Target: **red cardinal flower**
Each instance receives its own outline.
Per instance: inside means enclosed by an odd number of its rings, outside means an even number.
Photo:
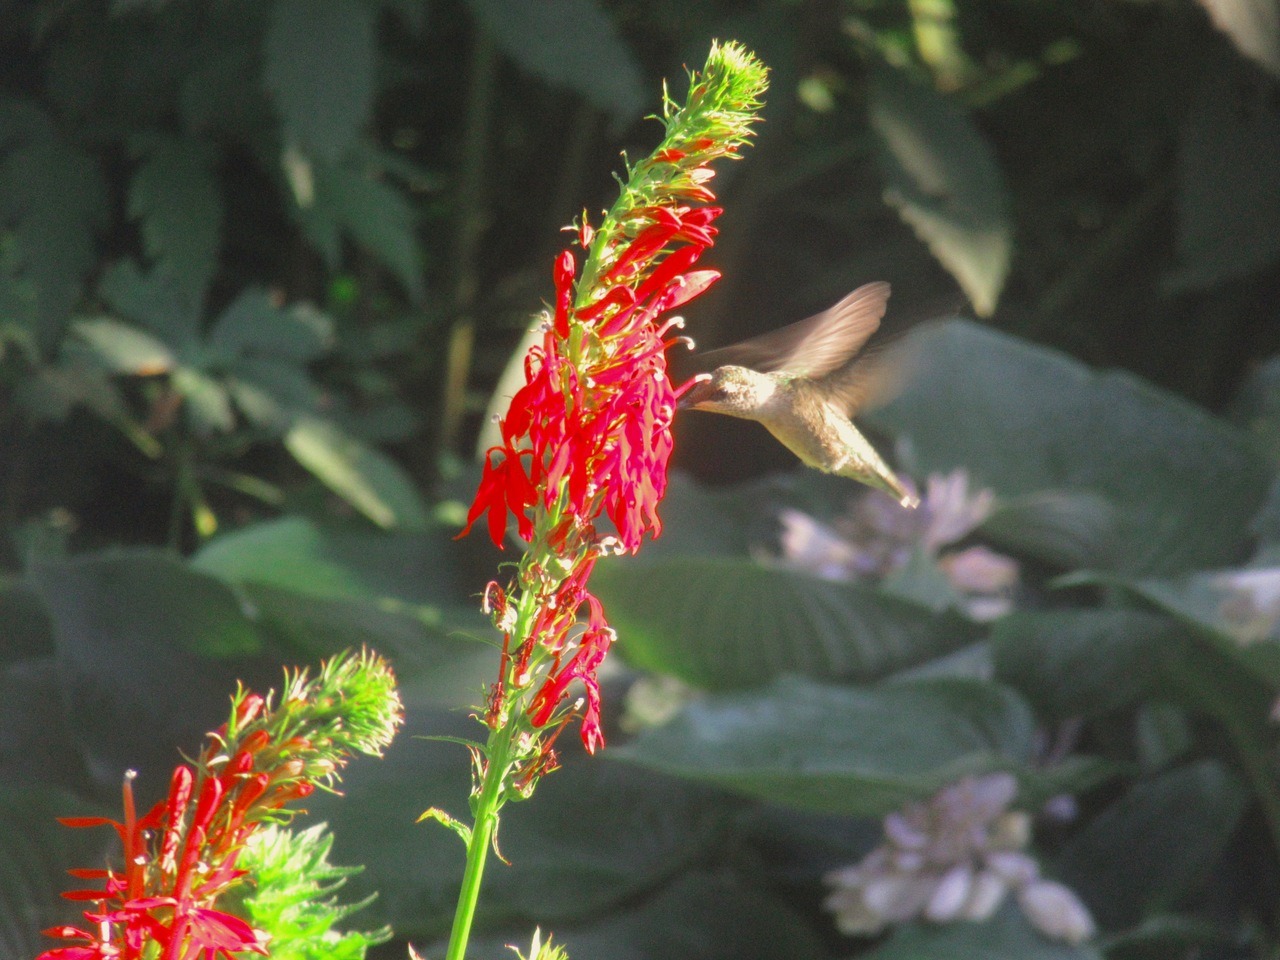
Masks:
[[[606,552],[636,552],[646,536],[661,534],[659,507],[665,492],[678,394],[668,375],[666,352],[681,321],[667,315],[711,287],[719,273],[694,267],[717,236],[711,161],[733,156],[749,135],[765,80],[764,68],[737,47],[714,47],[704,75],[694,77],[686,106],[665,105],[666,137],[654,154],[631,169],[619,200],[596,229],[583,218],[574,234],[587,255],[580,272],[572,251],[563,252],[554,264],[554,304],[524,362],[525,381],[500,422],[499,439],[485,454],[481,480],[461,537],[484,517],[492,540],[502,550],[510,519],[527,547],[497,623],[505,638],[502,672],[483,716],[494,731],[515,719],[537,730],[560,727],[581,709],[583,742],[591,752],[603,744],[596,673],[614,637],[598,600],[587,591],[587,580],[597,558]],[[585,690],[584,707],[569,698],[575,681]],[[542,772],[549,766],[540,753],[532,762]],[[585,606],[589,623],[576,623]]]
[[[132,790],[133,772],[126,774],[123,787],[123,822],[97,817],[65,818],[61,822],[70,827],[113,826],[122,843],[122,870],[71,870],[76,878],[101,881],[101,887],[67,892],[64,898],[97,903],[97,909],[84,913],[93,930],[62,925],[45,931],[48,936],[84,942],[45,951],[36,960],[143,960],[233,960],[246,953],[267,954],[268,936],[233,914],[217,909],[215,901],[246,874],[236,864],[250,834],[267,821],[287,817],[284,806],[332,780],[353,751],[379,755],[401,721],[400,703],[389,667],[377,657],[364,653],[334,657],[313,681],[302,671],[290,675],[280,706],[272,708],[271,698],[243,691],[234,696],[231,719],[211,734],[196,761],[175,768],[167,797],[138,818]]]

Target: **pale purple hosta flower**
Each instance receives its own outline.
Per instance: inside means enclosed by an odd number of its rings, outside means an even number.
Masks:
[[[1096,932],[1096,926],[1088,910],[1072,890],[1059,883],[1042,879],[1038,879],[1017,890],[1017,900],[1023,912],[1039,931],[1050,938],[1061,940],[1074,946],[1092,937]]]
[[[942,547],[957,542],[974,531],[989,515],[994,502],[994,493],[987,488],[970,494],[968,473],[964,468],[959,468],[948,474],[931,474],[926,482],[926,491],[923,503],[928,525],[922,542],[927,551],[935,555]]]
[[[1225,595],[1219,609],[1219,614],[1241,643],[1250,643],[1266,639],[1273,635],[1280,620],[1280,567],[1273,566],[1237,570],[1216,575],[1212,584]]]
[[[969,535],[989,514],[995,497],[990,490],[970,491],[968,472],[962,469],[929,476],[919,509],[905,511],[895,499],[878,491],[868,491],[855,500],[849,512],[827,525],[798,510],[787,509],[780,512],[782,560],[789,565],[827,579],[849,582],[883,579],[907,567],[915,551],[922,551],[935,558],[954,590],[963,597],[965,609],[976,620],[991,620],[1008,612],[1019,569],[1015,561],[982,546],[944,555],[941,550]],[[915,494],[909,478],[903,482]]]
[[[1089,912],[1068,888],[1041,878],[1037,862],[1024,852],[1030,840],[1030,819],[1025,813],[1008,810],[1017,793],[1016,779],[1007,772],[963,779],[947,787],[926,803],[916,803],[884,817],[885,843],[870,853],[860,864],[831,872],[825,880],[834,889],[825,902],[841,932],[851,935],[873,935],[893,925],[920,919],[930,922],[982,921],[991,917],[1012,890],[1029,921],[1044,935],[1076,944],[1095,932]]]

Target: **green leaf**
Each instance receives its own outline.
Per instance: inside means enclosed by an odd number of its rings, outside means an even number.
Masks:
[[[959,320],[921,328],[910,337],[914,369],[913,379],[890,405],[867,414],[868,421],[900,437],[919,475],[966,466],[976,486],[993,488],[1001,499],[1054,492],[1102,496],[1115,510],[1114,533],[1079,541],[1096,543],[1105,552],[1088,558],[1091,565],[1139,574],[1165,574],[1231,562],[1249,537],[1249,524],[1266,495],[1271,473],[1244,433],[1190,404],[1125,373],[1096,373],[1059,353]]]
[[[381,528],[424,529],[429,519],[417,490],[404,470],[390,458],[346,434],[329,422],[311,418],[302,418],[288,431],[283,442],[296,459],[323,483]]]
[[[284,310],[277,308],[266,291],[260,288],[247,288],[219,316],[210,330],[207,339],[208,345],[226,358],[249,356],[258,356],[289,360],[301,364],[317,359],[330,349],[334,337],[332,320],[316,310],[299,308]]]
[[[1035,557],[1059,568],[1072,569],[1091,564],[1111,565],[1119,548],[1117,541],[1119,516],[1113,502],[1093,491],[1058,491],[1031,494],[999,502],[980,528],[982,535],[1014,552]]]
[[[507,3],[502,0],[467,0],[473,14],[503,52],[528,71],[554,85],[567,87],[590,103],[613,116],[615,128],[621,129],[638,117],[647,104],[647,92],[636,57],[618,31],[611,17],[594,0],[528,0],[522,3]]]
[[[309,0],[275,0],[264,43],[264,84],[282,119],[287,139],[293,139],[309,154],[325,161],[336,161],[346,153],[370,118],[375,90],[377,51],[373,10],[356,0],[328,0],[320,5]]]
[[[828,581],[786,569],[763,566],[749,559],[689,557],[639,565],[624,559],[598,564],[592,583],[622,641],[618,648],[634,666],[671,674],[699,687],[719,689],[756,685],[782,673],[798,673],[822,679],[871,680],[958,649],[976,637],[977,630],[958,616],[939,616],[926,606],[867,587]]]
[[[1101,960],[1102,954],[1091,946],[1073,947],[1047,939],[1036,931],[1013,903],[1008,903],[985,923],[955,922],[943,925],[913,924],[899,928],[882,944],[860,956],[868,960]]]
[[[222,195],[212,172],[213,155],[207,144],[193,139],[160,138],[152,144],[128,187],[128,216],[140,220],[144,249],[158,271],[170,278],[185,300],[202,302],[216,267],[223,213]]]
[[[914,230],[943,266],[954,276],[980,315],[992,314],[1009,271],[1013,242],[1009,192],[993,150],[967,113],[957,103],[910,79],[903,70],[881,69],[875,72],[869,95],[869,119],[877,138],[879,158],[886,184],[885,199]]]
[[[56,816],[120,816],[119,811],[104,811],[65,791],[39,785],[7,785],[0,790],[0,861],[6,865],[0,876],[0,954],[9,957],[28,957],[66,943],[41,935],[43,929],[66,922],[84,927],[83,911],[88,904],[74,904],[59,896],[66,890],[90,885],[67,876],[67,869],[102,866],[109,850],[118,858],[120,845],[110,827],[74,829],[58,824]]]
[[[1084,573],[1062,579],[1063,585],[1105,584],[1152,605],[1194,629],[1196,636],[1208,641],[1213,648],[1235,661],[1259,679],[1272,686],[1280,684],[1280,613],[1273,599],[1280,588],[1280,567],[1267,567],[1192,573],[1181,577],[1134,579]]]
[[[560,742],[566,753],[564,768],[539,783],[538,802],[504,807],[499,844],[512,869],[492,863],[486,877],[479,921],[482,927],[533,915],[558,927],[631,899],[706,854],[720,838],[726,815],[723,800],[689,785],[633,767],[585,757],[565,737]],[[455,835],[435,824],[414,822],[431,806],[456,816],[465,815],[469,759],[466,749],[454,743],[425,740],[420,735],[475,735],[480,728],[452,713],[411,711],[406,729],[378,763],[354,763],[343,777],[344,798],[313,796],[307,803],[314,817],[330,822],[336,839],[334,861],[366,864],[366,870],[349,884],[353,898],[380,890],[368,923],[390,922],[401,935],[418,938],[444,935],[451,922],[463,866]]]
[[[1178,252],[1181,268],[1168,281],[1174,292],[1202,289],[1261,270],[1280,260],[1280,117],[1264,102],[1252,97],[1252,83],[1224,57],[1208,70],[1182,124],[1178,160],[1179,184]]]
[[[193,299],[193,291],[158,269],[144,274],[133,260],[125,259],[114,264],[105,270],[99,284],[98,293],[117,313],[144,325],[159,337],[163,343],[184,357],[193,351],[198,340],[202,303],[199,298]]]
[[[125,768],[134,767],[155,778],[147,789],[161,789],[179,747],[193,750],[204,734],[225,719],[228,699],[240,678],[251,684],[263,671],[246,669],[263,650],[261,634],[232,590],[212,577],[192,571],[172,555],[159,551],[136,550],[96,554],[60,563],[41,563],[27,574],[53,622],[64,700],[69,706],[71,724],[96,773],[115,784]],[[267,675],[267,685],[279,685],[274,666]]]
[[[318,249],[332,268],[337,268],[341,258],[340,236],[345,233],[385,265],[416,301],[424,298],[421,249],[416,235],[417,215],[403,193],[375,177],[373,172],[338,164],[315,163],[314,168],[314,201],[308,206],[296,206],[293,211],[308,238]]]
[[[1147,913],[1170,908],[1201,884],[1225,851],[1246,807],[1247,792],[1239,780],[1216,761],[1203,760],[1138,784],[1073,835],[1062,852],[1058,865],[1060,877],[1082,896],[1102,927],[1118,927],[1137,923]]]
[[[98,317],[76,321],[73,328],[75,334],[88,348],[94,357],[111,372],[139,376],[146,376],[171,372],[176,361],[169,348],[150,334],[126,323],[109,317]]]
[[[1149,693],[1157,678],[1147,665],[1177,654],[1182,644],[1167,618],[1138,611],[1122,610],[1074,610],[1012,613],[995,624],[991,638],[997,677],[1022,692],[1029,700],[1052,717],[1094,716],[1131,704]]]
[[[105,224],[108,209],[107,186],[98,166],[85,155],[34,130],[31,142],[12,145],[8,152],[0,152],[0,222],[13,225],[12,263],[8,265],[11,278],[0,278],[0,286],[20,281],[28,286],[19,303],[5,303],[7,310],[19,309],[26,326],[33,331],[35,341],[46,355],[51,353],[69,319],[70,310],[81,295],[83,280],[97,263],[95,233]]]
[[[666,726],[645,731],[627,745],[612,750],[611,755],[655,769],[742,792],[769,802],[833,813],[876,816],[929,796],[963,776],[1003,769],[1020,770],[1030,758],[1034,723],[1027,705],[1007,688],[976,680],[953,678],[902,681],[869,688],[834,687],[787,676],[758,691],[716,695],[695,701]]]
[[[458,568],[460,546],[437,528],[419,534],[387,533],[365,529],[322,526],[304,517],[291,516],[257,524],[218,536],[191,558],[193,568],[230,580],[265,584],[314,596],[337,599],[396,600],[407,604],[470,603],[472,585],[463,583]]]

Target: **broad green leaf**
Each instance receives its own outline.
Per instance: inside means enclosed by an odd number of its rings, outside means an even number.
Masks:
[[[159,269],[144,273],[133,260],[125,259],[117,262],[104,271],[98,287],[99,295],[117,312],[126,318],[144,324],[183,359],[187,359],[197,347],[202,300],[193,297],[193,292]]]
[[[1054,718],[1093,716],[1125,706],[1149,694],[1158,678],[1148,665],[1179,655],[1183,639],[1166,617],[1132,610],[1085,610],[1014,612],[995,624],[991,638],[997,677],[1022,692],[1034,704]]]
[[[506,3],[501,0],[468,0],[469,8],[497,45],[523,68],[553,84],[569,88],[591,104],[612,115],[619,130],[637,118],[649,100],[636,57],[618,31],[610,15],[593,0],[528,0],[522,3]]]
[[[171,372],[175,363],[174,356],[167,346],[150,334],[134,326],[109,317],[97,317],[76,321],[73,328],[76,335],[110,372],[139,376],[147,376]]]
[[[57,823],[56,816],[121,816],[120,811],[104,811],[69,793],[46,786],[29,785],[6,785],[0,792],[0,861],[6,865],[0,873],[0,955],[7,957],[29,957],[67,943],[41,935],[43,929],[68,922],[84,928],[83,910],[90,904],[69,902],[60,896],[64,891],[93,885],[89,882],[68,877],[67,869],[103,867],[109,851],[118,863],[120,846],[111,827],[72,829]]]
[[[512,866],[490,863],[478,921],[482,928],[534,915],[559,927],[631,899],[701,857],[719,841],[727,812],[722,797],[637,768],[586,757],[570,743],[568,731],[556,746],[564,748],[565,766],[539,784],[538,802],[504,807],[499,845]],[[425,808],[436,807],[461,818],[467,817],[468,753],[457,743],[429,742],[422,737],[446,735],[468,737],[483,736],[483,728],[455,713],[416,711],[384,759],[372,764],[357,760],[343,777],[344,798],[314,796],[307,803],[314,817],[330,822],[336,839],[333,861],[367,865],[348,887],[352,899],[379,890],[366,923],[390,922],[399,934],[418,938],[444,935],[452,918],[464,861],[458,837],[436,822],[414,823]]]
[[[958,616],[939,616],[926,606],[868,587],[834,582],[746,559],[685,557],[638,565],[625,558],[599,565],[591,582],[621,640],[618,650],[635,666],[673,675],[700,687],[719,689],[757,685],[782,673],[798,673],[822,679],[871,680],[955,650],[976,638],[975,628]]]
[[[1272,685],[1280,683],[1280,565],[1232,570],[1195,572],[1180,577],[1133,579],[1084,573],[1062,579],[1062,585],[1105,584],[1152,605],[1194,629],[1197,635],[1209,641],[1215,649],[1234,660],[1262,681]]]
[[[423,529],[427,524],[427,514],[419,494],[406,472],[389,457],[346,434],[328,421],[302,417],[286,434],[284,441],[289,452],[318,479],[379,527],[409,530]]]
[[[347,152],[370,117],[375,91],[377,50],[373,10],[356,0],[327,0],[319,5],[309,0],[275,0],[264,44],[264,85],[281,116],[287,138],[295,140],[307,153],[327,161],[336,161]]]
[[[613,748],[610,755],[655,769],[745,793],[769,802],[834,813],[876,816],[931,795],[961,777],[1004,769],[1020,771],[1031,756],[1033,724],[1029,708],[1011,690],[986,682],[956,678],[904,681],[867,688],[835,687],[789,676],[757,691],[715,695],[695,701],[667,725],[645,731],[623,747]]]
[[[314,166],[314,202],[304,207],[294,207],[293,212],[308,238],[319,250],[331,267],[337,267],[341,258],[341,237],[344,233],[383,263],[416,301],[424,298],[421,249],[416,235],[417,215],[403,193],[377,178],[374,171],[318,162]]]
[[[1026,495],[998,503],[980,528],[982,535],[1017,553],[1035,557],[1060,568],[1072,569],[1091,564],[1110,566],[1117,552],[1117,526],[1119,519],[1115,506],[1104,496],[1092,491],[1064,491],[1058,490]]]
[[[866,960],[1101,960],[1102,954],[1094,947],[1087,945],[1075,947],[1048,939],[1036,931],[1011,901],[1000,909],[991,920],[983,923],[957,922],[942,925],[912,924],[896,929],[884,943],[861,955]]]
[[[133,550],[95,554],[60,563],[35,564],[27,575],[52,620],[65,701],[69,706],[71,724],[98,777],[114,783],[127,767],[137,767],[146,777],[146,791],[162,789],[179,749],[195,750],[205,732],[224,720],[229,698],[240,678],[252,685],[265,678],[264,687],[279,684],[279,674],[260,659],[263,649],[261,634],[240,599],[223,582],[191,570],[174,556],[160,551]]]
[[[13,226],[11,260],[0,283],[23,283],[25,292],[17,299],[4,296],[6,312],[13,309],[32,333],[34,341],[46,355],[51,353],[68,321],[71,308],[82,293],[82,282],[98,261],[94,233],[104,225],[108,208],[107,186],[99,168],[89,157],[33,129],[30,142],[9,144],[7,150],[0,149],[0,222]]]
[[[1194,406],[1125,373],[1097,373],[1059,353],[959,320],[921,328],[911,336],[913,379],[892,403],[866,415],[874,425],[898,435],[920,474],[966,466],[977,486],[993,488],[1001,500],[1053,492],[1073,497],[1102,496],[1117,516],[1113,534],[1080,541],[1099,544],[1104,553],[1087,558],[1092,566],[1139,574],[1164,574],[1231,562],[1249,535],[1249,523],[1264,499],[1271,476],[1265,463],[1244,433]]]
[[[419,534],[387,533],[357,528],[326,527],[304,517],[290,516],[249,526],[214,538],[191,559],[193,568],[233,581],[260,583],[318,597],[338,599],[393,600],[408,604],[470,603],[474,585],[463,582],[458,570],[460,546],[437,528]]]
[[[761,888],[728,874],[701,870],[683,874],[638,904],[578,927],[555,926],[552,943],[566,945],[569,956],[606,960],[650,960],[661,956],[686,960],[796,960],[827,956],[822,940],[808,920],[794,910],[780,893]],[[478,960],[509,960],[513,955],[507,943],[527,944],[527,928],[518,935],[486,938],[467,951]]]
[[[910,79],[904,71],[885,68],[875,72],[870,92],[869,118],[877,139],[880,163],[886,182],[885,197],[957,281],[981,316],[993,313],[1009,269],[1013,247],[1009,192],[993,150],[967,113],[957,103]]]
[[[297,308],[289,310],[276,308],[267,292],[259,288],[249,288],[242,292],[218,317],[208,334],[208,346],[226,358],[248,356],[279,358],[304,364],[325,354],[333,342],[333,325],[330,319],[317,311]]]
[[[222,195],[212,172],[213,155],[207,144],[194,139],[161,138],[152,144],[130,183],[128,197],[128,215],[139,221],[145,252],[154,265],[185,293],[185,298],[195,302],[202,301],[217,265],[223,213]]]
[[[1252,98],[1250,82],[1224,58],[1205,75],[1184,119],[1178,158],[1178,249],[1180,268],[1168,281],[1175,290],[1202,289],[1267,268],[1280,259],[1280,120],[1269,106]]]
[[[1224,853],[1246,807],[1247,794],[1243,784],[1217,761],[1203,760],[1140,783],[1076,832],[1067,842],[1058,862],[1058,875],[1084,898],[1103,927],[1117,927],[1137,923],[1147,912],[1167,910],[1202,883]]]

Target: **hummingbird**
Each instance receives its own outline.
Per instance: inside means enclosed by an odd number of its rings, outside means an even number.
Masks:
[[[859,481],[893,495],[904,508],[915,508],[919,501],[898,478],[850,419],[865,400],[875,377],[867,358],[854,359],[885,316],[891,285],[875,281],[859,287],[825,311],[782,328],[702,355],[703,365],[715,368],[697,376],[680,401],[681,408],[710,411],[759,422],[809,467]]]

